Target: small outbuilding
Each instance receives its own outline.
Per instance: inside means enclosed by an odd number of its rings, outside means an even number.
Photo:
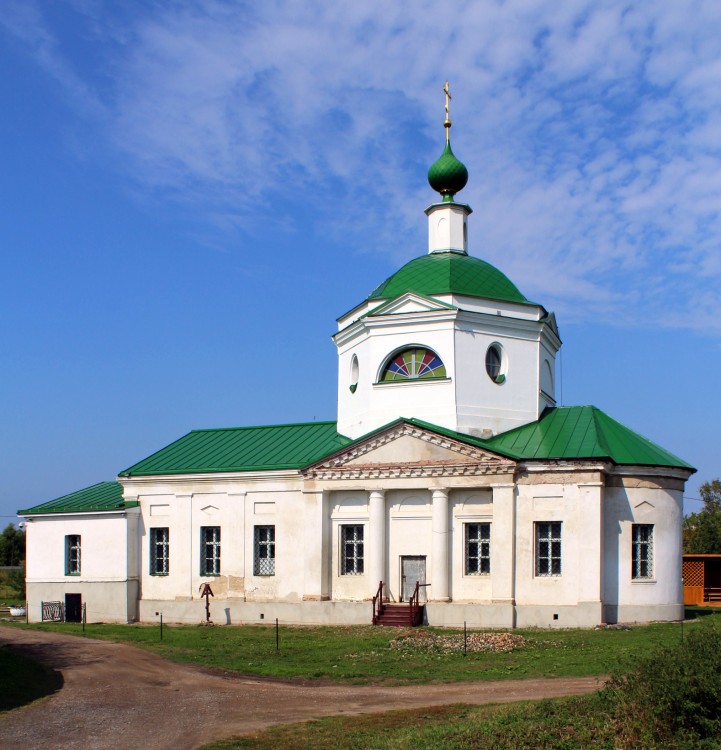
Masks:
[[[698,605],[721,606],[721,554],[684,554],[683,559],[683,589],[685,605]]]

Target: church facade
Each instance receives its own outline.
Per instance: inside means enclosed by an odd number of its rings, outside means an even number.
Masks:
[[[153,621],[161,611],[167,621],[197,623],[205,610],[199,593],[204,583],[212,584],[214,621],[236,623],[278,619],[283,623],[358,624],[371,622],[371,599],[381,590],[387,602],[406,602],[418,590],[428,625],[482,627],[591,627],[604,622],[674,620],[682,618],[681,543],[682,495],[693,467],[594,407],[559,407],[556,403],[556,359],[561,343],[555,317],[539,304],[528,300],[501,271],[468,253],[469,206],[454,200],[467,181],[467,170],[452,154],[447,117],[445,151],[429,172],[429,182],[441,197],[427,209],[428,251],[405,265],[338,320],[338,421],[193,431],[119,474],[118,478],[20,512],[27,521],[27,590],[30,620],[40,620],[43,602],[85,603],[89,621]]]

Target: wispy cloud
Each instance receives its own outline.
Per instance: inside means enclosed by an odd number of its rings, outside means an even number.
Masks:
[[[279,199],[298,210],[305,207],[360,253],[371,245],[399,262],[423,251],[425,227],[421,209],[432,198],[423,176],[442,146],[440,85],[449,77],[453,86],[454,149],[470,168],[472,181],[461,196],[474,207],[471,241],[474,253],[502,266],[527,294],[568,315],[601,317],[634,325],[660,325],[721,333],[721,301],[716,291],[721,280],[721,40],[721,4],[716,2],[626,3],[511,1],[440,6],[437,2],[292,3],[273,0],[251,4],[217,2],[143,6],[121,16],[104,4],[74,5],[88,28],[88,41],[104,59],[103,78],[82,69],[52,17],[26,2],[4,17],[6,27],[87,112],[94,113],[137,187],[186,201],[224,231],[252,231],[262,202]]]

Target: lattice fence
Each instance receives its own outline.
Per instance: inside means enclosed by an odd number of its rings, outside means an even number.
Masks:
[[[704,587],[704,562],[700,560],[683,561],[682,573],[684,582],[684,586],[691,587],[695,586],[700,587]]]

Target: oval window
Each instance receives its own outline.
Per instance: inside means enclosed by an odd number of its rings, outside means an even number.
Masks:
[[[485,363],[487,374],[495,383],[499,384],[505,382],[505,375],[503,371],[503,354],[501,346],[495,343],[490,345],[486,353],[486,358]]]
[[[357,355],[353,354],[351,361],[350,374],[350,383],[349,388],[352,394],[356,392],[357,386],[359,378],[359,367]]]

